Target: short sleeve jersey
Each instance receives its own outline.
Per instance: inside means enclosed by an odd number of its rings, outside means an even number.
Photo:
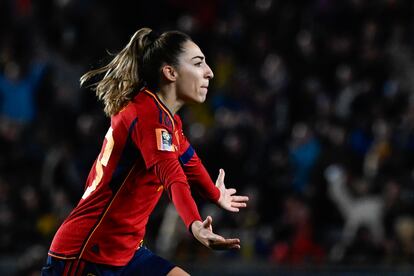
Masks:
[[[172,115],[155,94],[146,89],[142,89],[124,109],[111,118],[111,126],[107,132],[100,152],[88,176],[83,196],[78,204],[58,230],[52,242],[49,255],[63,259],[76,259],[80,258],[93,262],[117,266],[123,266],[129,261],[143,240],[148,219],[163,191],[163,187],[153,170],[154,164],[164,159],[178,159],[182,163],[190,159],[194,152],[182,132],[182,124],[178,115]]]

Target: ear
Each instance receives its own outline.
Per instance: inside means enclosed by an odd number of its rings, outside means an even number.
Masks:
[[[170,65],[164,65],[161,70],[162,70],[162,75],[168,80],[173,82],[176,81],[177,76],[177,72],[174,67],[173,67]]]

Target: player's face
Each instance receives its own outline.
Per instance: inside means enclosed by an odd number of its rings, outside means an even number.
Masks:
[[[208,90],[209,80],[213,78],[213,72],[207,64],[204,55],[198,46],[193,41],[188,41],[183,44],[184,51],[179,57],[179,65],[177,69],[177,80],[176,78],[177,95],[179,99],[185,102],[192,102],[201,103],[205,101]]]

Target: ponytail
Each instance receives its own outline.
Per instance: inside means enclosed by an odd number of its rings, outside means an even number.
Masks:
[[[90,85],[95,92],[98,98],[104,102],[104,111],[107,116],[111,116],[119,112],[133,97],[136,91],[142,83],[139,74],[141,57],[146,46],[151,43],[150,39],[148,36],[152,30],[148,28],[142,28],[136,32],[131,38],[129,42],[113,59],[110,63],[100,68],[92,70],[84,74],[79,80],[82,87],[87,81],[96,76],[103,74],[105,74],[103,78],[99,81]]]

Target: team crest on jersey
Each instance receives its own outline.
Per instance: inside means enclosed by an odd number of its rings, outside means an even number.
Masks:
[[[156,132],[157,146],[158,150],[165,151],[169,151],[174,152],[175,150],[172,139],[172,136],[166,129],[158,128],[157,127]]]

